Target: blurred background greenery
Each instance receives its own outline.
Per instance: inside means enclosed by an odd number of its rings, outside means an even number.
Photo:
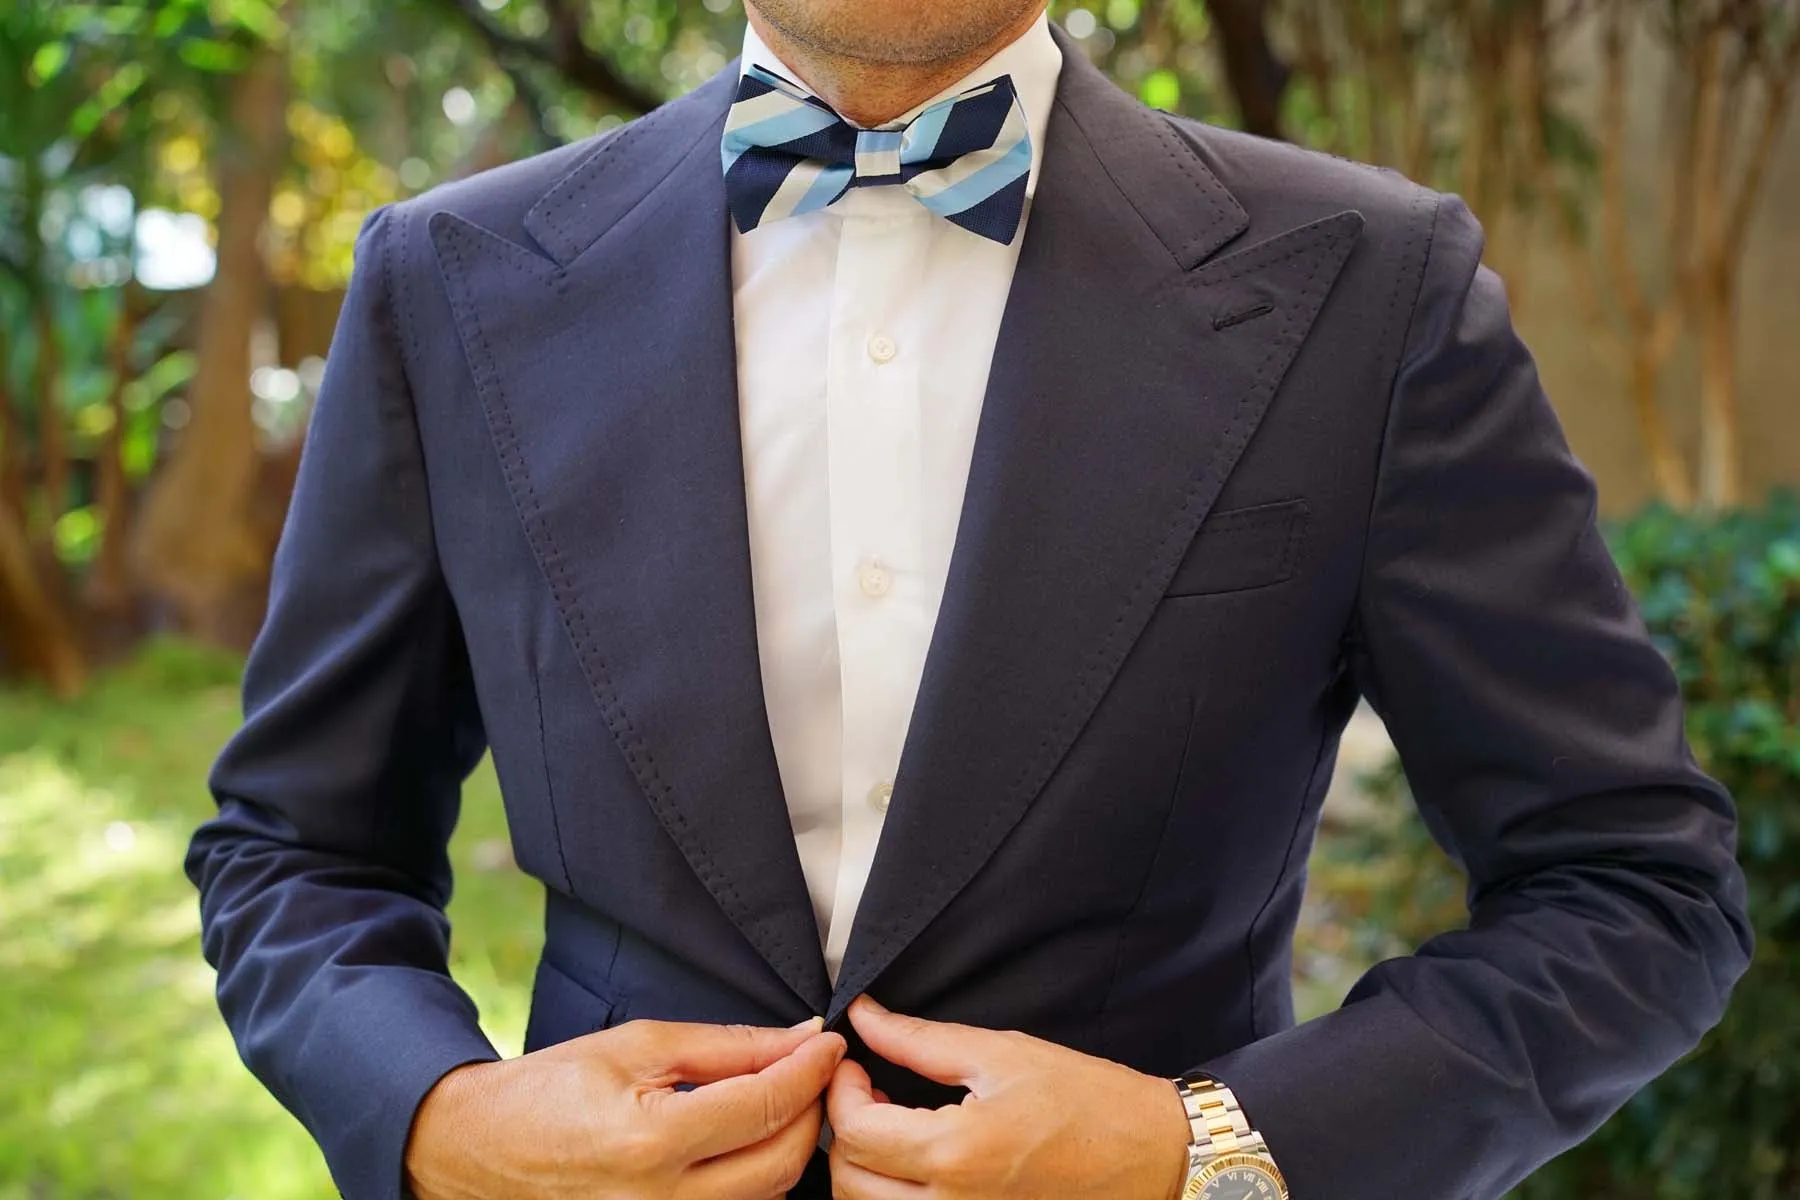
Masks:
[[[180,853],[209,807],[204,773],[237,718],[236,676],[262,614],[268,570],[361,218],[373,207],[538,149],[610,129],[727,65],[743,28],[738,0],[0,0],[0,1039],[0,1197],[317,1197],[332,1189],[303,1132],[243,1071],[215,1011]],[[1574,445],[1599,476],[1614,550],[1688,693],[1696,752],[1740,797],[1760,954],[1725,1025],[1586,1145],[1543,1170],[1522,1192],[1539,1200],[1796,1200],[1800,1190],[1800,501],[1778,489],[1800,480],[1800,140],[1789,120],[1800,81],[1800,0],[1055,0],[1053,12],[1089,56],[1145,103],[1397,168],[1471,201]],[[1414,818],[1379,724],[1357,720],[1318,847],[1296,971],[1305,1013],[1335,1004],[1358,969],[1463,919],[1463,883]],[[456,841],[455,968],[500,1047],[518,1049],[539,936],[540,894],[513,866],[492,773],[473,779]]]

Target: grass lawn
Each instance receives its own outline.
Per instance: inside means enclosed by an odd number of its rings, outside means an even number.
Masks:
[[[203,782],[212,757],[238,721],[237,661],[166,644],[98,683],[81,702],[59,705],[31,692],[0,691],[0,1054],[0,1200],[89,1197],[274,1200],[335,1196],[319,1155],[301,1128],[242,1067],[213,1002],[213,977],[199,950],[197,899],[180,866],[189,833],[214,807]],[[511,866],[495,778],[485,765],[471,782],[455,843],[453,971],[481,1006],[485,1028],[504,1053],[517,1053],[523,1032],[530,976],[541,941],[541,889]]]
[[[0,1055],[0,1200],[86,1200],[296,1200],[335,1197],[321,1158],[303,1130],[244,1069],[213,1002],[213,973],[200,954],[197,899],[180,866],[190,832],[214,808],[204,780],[215,753],[238,723],[238,660],[166,643],[101,680],[78,702],[63,705],[34,692],[0,690]],[[496,780],[486,764],[470,781],[452,850],[455,866],[453,972],[478,1002],[489,1037],[506,1054],[519,1052],[527,1013],[529,984],[541,942],[542,889],[512,866]],[[1303,955],[1299,995],[1302,1018],[1337,1004],[1352,976],[1335,953]],[[1307,929],[1301,943],[1316,947],[1326,939]]]

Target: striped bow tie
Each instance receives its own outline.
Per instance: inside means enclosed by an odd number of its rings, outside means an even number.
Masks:
[[[1011,243],[1020,223],[1032,153],[1027,122],[1009,75],[928,107],[905,125],[864,131],[848,123],[823,102],[782,77],[753,65],[744,73],[723,134],[722,155],[729,206],[739,231],[747,233],[761,224],[823,208],[858,186],[898,184],[914,195],[925,208],[974,233],[1003,244]]]

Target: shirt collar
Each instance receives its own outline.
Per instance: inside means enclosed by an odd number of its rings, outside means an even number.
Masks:
[[[1028,29],[968,74],[895,119],[899,122],[909,121],[934,103],[1004,75],[1010,75],[1026,118],[1033,152],[1026,187],[1027,198],[1034,194],[1041,168],[1044,142],[1062,63],[1062,53],[1050,32],[1047,13],[1042,13]],[[795,83],[810,94],[798,75],[762,40],[753,27],[746,22],[739,76],[753,64],[774,72]]]

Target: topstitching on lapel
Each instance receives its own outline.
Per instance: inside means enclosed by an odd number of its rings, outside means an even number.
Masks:
[[[951,568],[878,848],[827,1016],[835,1022],[970,881],[1028,810],[1109,686],[1259,422],[1356,241],[1362,217],[1345,212],[1216,260],[1210,257],[1245,232],[1249,217],[1170,122],[1120,93],[1059,30],[1066,63],[980,419]]]
[[[542,250],[520,246],[449,212],[433,214],[429,226],[465,350],[515,504],[604,719],[663,826],[724,912],[810,1012],[821,1011],[830,992],[817,929],[790,825],[767,719],[756,639],[737,399],[728,226],[717,146],[736,73],[734,64],[704,87],[611,135],[530,210],[524,228]],[[739,980],[754,995],[759,981]]]

